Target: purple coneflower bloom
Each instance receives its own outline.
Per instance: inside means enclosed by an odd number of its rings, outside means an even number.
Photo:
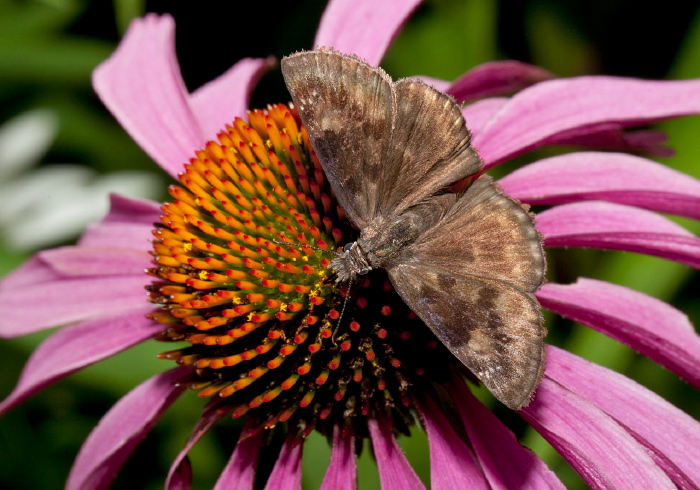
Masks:
[[[176,201],[165,205],[113,196],[111,213],[85,233],[77,245],[40,252],[0,283],[0,333],[8,338],[66,324],[34,351],[15,389],[0,406],[5,412],[55,380],[151,338],[192,344],[162,355],[183,365],[150,379],[122,398],[88,437],[72,469],[67,488],[104,488],[159,417],[189,386],[212,398],[170,471],[166,488],[189,488],[188,451],[215,422],[227,414],[246,418],[240,439],[215,488],[250,488],[255,483],[257,459],[268,429],[293,419],[267,484],[268,488],[299,488],[304,434],[316,429],[332,438],[332,455],[322,488],[355,488],[355,440],[371,438],[383,488],[422,488],[393,435],[419,418],[429,437],[432,488],[564,488],[556,476],[472,395],[455,365],[384,284],[362,284],[371,292],[354,296],[348,308],[366,311],[362,321],[349,326],[346,337],[333,338],[324,320],[338,318],[332,299],[292,278],[325,270],[324,256],[259,241],[255,228],[267,215],[270,226],[294,233],[295,241],[342,237],[340,219],[293,110],[281,105],[248,114],[249,123],[233,118],[246,116],[247,98],[253,85],[273,60],[244,59],[220,77],[189,95],[184,88],[174,53],[174,22],[168,17],[149,16],[133,23],[116,53],[94,72],[95,89],[110,110],[149,155],[184,186],[170,188]],[[700,111],[700,81],[657,82],[607,77],[553,78],[545,71],[519,63],[503,62],[478,66],[452,84],[433,82],[460,102],[472,102],[463,111],[487,169],[543,145],[570,144],[608,149],[570,153],[527,164],[499,181],[506,192],[524,203],[553,206],[537,215],[537,225],[548,247],[589,247],[635,251],[699,267],[700,240],[656,211],[700,219],[700,181],[624,151],[660,153],[658,132],[628,132],[627,128]],[[518,413],[553,445],[592,488],[696,488],[700,482],[700,423],[628,378],[550,346],[544,377],[533,401]],[[696,386],[700,385],[700,340],[685,315],[667,304],[628,288],[582,277],[573,285],[547,284],[536,294],[543,307],[622,341]],[[358,55],[375,66],[418,1],[397,0],[390,2],[330,2],[315,43]],[[298,322],[293,335],[277,327],[283,322]],[[319,306],[326,317],[315,319],[310,304]],[[209,199],[218,199],[221,207],[207,208]],[[157,307],[144,300],[144,286]],[[215,134],[219,143],[206,143]]]

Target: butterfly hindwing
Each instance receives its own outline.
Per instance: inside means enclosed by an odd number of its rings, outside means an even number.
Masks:
[[[410,308],[415,311],[448,349],[454,355],[505,405],[515,410],[527,405],[540,380],[544,365],[544,345],[542,339],[545,333],[539,306],[532,295],[495,280],[462,275],[427,263],[411,262],[396,265],[388,270],[393,285]]]
[[[544,364],[544,329],[539,305],[533,294],[544,282],[545,262],[541,239],[527,210],[518,202],[505,195],[488,177],[482,176],[466,191],[436,224],[425,231],[411,244],[401,249],[387,269],[395,289],[456,357],[464,364],[507,406],[516,409],[527,403],[541,376]]]

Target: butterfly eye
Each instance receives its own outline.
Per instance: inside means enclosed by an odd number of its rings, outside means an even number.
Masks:
[[[349,251],[355,246],[355,242],[351,242],[344,245],[343,250],[344,252],[348,252]]]

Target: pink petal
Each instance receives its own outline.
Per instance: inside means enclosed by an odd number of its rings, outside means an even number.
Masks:
[[[676,488],[664,472],[654,461],[644,447],[631,436],[613,419],[590,402],[555,382],[546,372],[533,401],[519,412],[573,467],[583,478],[589,486],[595,489],[636,488],[672,489]],[[603,378],[588,379],[598,390],[605,391],[615,389]]]
[[[577,128],[593,127],[602,123],[616,123],[621,126],[633,126],[668,118],[700,112],[700,80],[676,81],[650,81],[599,76],[552,80],[537,84],[515,95],[503,109],[475,139],[474,143],[486,163],[487,168],[545,143],[547,139]]]
[[[225,468],[216,483],[214,490],[252,490],[254,485],[259,453],[263,445],[265,431],[247,431],[245,426],[241,434],[251,434],[247,437],[243,437],[239,440],[233,453]]]
[[[50,264],[54,271],[65,278],[89,276],[138,275],[142,277],[144,283],[148,282],[143,273],[144,269],[151,266],[153,257],[145,251],[110,247],[98,247],[68,246],[49,250],[42,251],[37,254],[39,258]]]
[[[107,488],[122,465],[138,444],[154,425],[165,410],[175,401],[186,387],[175,384],[190,370],[181,367],[157,375],[138,386],[116,403],[93,430],[83,445],[73,466],[66,486],[67,490],[89,489],[94,490]]]
[[[303,441],[299,441],[295,435],[291,435],[283,444],[280,454],[265,487],[265,490],[301,490],[301,482],[302,472],[301,461],[303,445]]]
[[[113,194],[110,197],[110,210],[107,216],[98,223],[91,225],[83,235],[78,243],[83,246],[128,248],[147,251],[153,248],[150,241],[153,237],[154,223],[159,221],[159,217],[162,213],[160,205],[151,201],[133,199]]]
[[[142,253],[147,253],[153,249],[153,230],[156,228],[152,225],[115,223],[100,222],[90,226],[78,242],[79,246],[92,247],[113,247],[138,251]]]
[[[535,294],[543,307],[563,316],[588,326],[628,345],[642,354],[654,360],[700,388],[700,339],[686,315],[664,302],[639,292],[616,285],[591,279],[579,278],[575,284],[567,285],[547,283]]]
[[[109,59],[102,63],[93,73],[93,86],[103,102],[133,139],[166,171],[175,176],[203,144],[207,141],[188,103],[188,95],[180,73],[175,52],[174,35],[175,24],[170,16],[151,15],[133,21],[119,46]]]
[[[545,140],[547,145],[568,145],[581,146],[623,152],[641,152],[657,156],[668,157],[674,154],[671,149],[663,145],[668,139],[666,134],[657,130],[626,130],[618,124],[602,123],[602,124],[580,128],[558,134]]]
[[[365,0],[331,0],[324,13],[317,31],[314,46],[320,46],[331,47],[342,53],[349,54],[355,54],[373,66],[378,65],[387,50],[408,18],[421,2],[421,0],[385,0],[380,2]]]
[[[626,377],[550,345],[548,352],[547,367],[548,376],[576,394],[589,400],[614,418],[641,444],[646,448],[659,466],[663,468],[680,488],[696,488],[700,479],[700,462],[694,455],[700,447],[700,423],[652,392]],[[608,389],[600,389],[599,382],[603,378]]]
[[[191,486],[192,473],[191,466],[188,457],[188,453],[201,438],[217,422],[222,418],[224,412],[214,409],[205,411],[197,422],[186,442],[185,446],[176,457],[171,466],[168,475],[165,486],[165,490],[188,490]]]
[[[428,438],[430,449],[431,477],[431,486],[432,490],[441,489],[452,490],[461,488],[480,489],[490,489],[473,453],[461,438],[457,435],[447,419],[434,402],[429,397],[419,404],[419,410]]]
[[[460,103],[494,96],[510,94],[519,91],[536,83],[555,78],[554,74],[539,67],[513,60],[489,62],[479,65],[470,70],[453,82],[446,92],[451,95]]]
[[[507,103],[509,99],[498,97],[493,97],[475,102],[466,106],[462,109],[462,113],[465,118],[467,128],[471,131],[473,137],[481,132],[491,118]]]
[[[63,278],[47,263],[38,258],[26,263],[14,272],[0,281],[0,302],[3,306],[3,313],[0,317],[0,337],[16,337],[48,328],[88,319],[107,316],[115,313],[137,309],[141,310],[146,304],[146,294],[143,288],[148,282],[146,275],[68,278]],[[54,277],[31,284],[13,280],[25,271],[31,277],[35,278],[42,273]]]
[[[449,389],[456,404],[478,461],[491,487],[495,489],[523,488],[534,489],[564,489],[563,484],[538,456],[521,445],[515,436],[498,418],[473,396],[462,379],[454,378],[449,385]]]
[[[216,135],[225,128],[226,124],[232,124],[235,117],[245,117],[251,95],[254,87],[265,72],[276,63],[274,56],[263,59],[246,58],[239,61],[225,73],[204,85],[191,94],[190,103],[204,135],[210,139],[215,139]]]
[[[106,223],[115,223],[152,225],[162,213],[160,204],[146,199],[138,199],[116,194],[110,194],[110,210],[107,216],[102,221]]]
[[[682,227],[663,217],[652,212],[633,207],[597,201],[560,205],[538,214],[536,227],[544,235],[546,247],[592,247],[606,249],[624,250],[662,257],[696,267],[700,267],[700,240]]]
[[[379,472],[381,486],[383,490],[399,490],[426,489],[410,465],[391,432],[390,422],[368,418],[368,424]]]
[[[119,272],[118,267],[122,264],[132,266],[137,262],[131,252],[118,249],[113,252],[112,261],[102,262],[106,271],[114,275],[77,276],[72,273],[97,268],[82,260],[79,268],[73,266],[78,263],[77,256],[82,247],[66,247],[41,253],[4,278],[0,283],[0,302],[3,306],[3,313],[0,317],[0,337],[12,337],[24,335],[47,328],[135,309],[142,310],[147,304],[144,288],[149,280],[141,270],[135,273]],[[94,258],[87,249],[85,259]],[[58,260],[54,266],[53,259]]]
[[[341,489],[354,490],[357,488],[357,472],[354,449],[355,437],[348,428],[344,434],[337,424],[334,428],[334,433],[332,443],[332,450],[330,462],[325,475],[321,486],[321,490],[343,490]]]
[[[657,163],[640,157],[626,154],[595,152],[579,152],[549,158],[529,164],[509,174],[498,182],[509,195],[529,204],[558,204],[586,200],[605,200],[693,218],[700,219],[700,180]]]
[[[72,373],[140,343],[162,330],[163,326],[144,317],[150,309],[141,308],[122,312],[117,317],[104,317],[60,329],[35,349],[25,366],[17,385],[10,395],[0,405],[0,413],[7,411],[50,384]]]

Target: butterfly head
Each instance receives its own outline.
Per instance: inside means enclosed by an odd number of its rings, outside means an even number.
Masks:
[[[335,282],[338,284],[347,284],[353,281],[356,276],[361,275],[365,275],[373,269],[368,259],[367,254],[357,242],[352,242],[345,245],[342,252],[329,264],[328,268],[332,270],[336,274]]]

